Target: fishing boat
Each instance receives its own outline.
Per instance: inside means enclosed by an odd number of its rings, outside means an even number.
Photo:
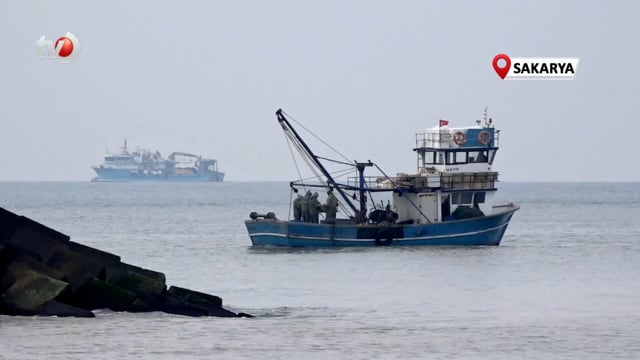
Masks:
[[[447,120],[440,120],[437,125],[417,134],[414,151],[417,155],[417,172],[409,174],[401,174],[391,177],[372,161],[343,161],[316,155],[291,124],[297,121],[280,109],[275,114],[288,140],[317,175],[318,182],[312,183],[303,179],[290,182],[291,195],[307,188],[305,196],[299,195],[292,201],[293,217],[282,221],[274,212],[252,212],[245,222],[252,244],[256,246],[316,247],[433,245],[446,246],[496,246],[500,244],[510,220],[519,207],[513,203],[494,204],[499,174],[491,169],[499,146],[499,134],[485,108],[483,120],[476,120],[476,125],[465,127],[452,127]],[[333,172],[328,170],[327,163],[337,163],[349,167],[355,176],[340,182]],[[327,190],[327,201],[323,206],[311,191],[321,187]],[[365,169],[376,169],[381,176],[365,176]],[[385,194],[389,198],[385,204],[373,198]]]

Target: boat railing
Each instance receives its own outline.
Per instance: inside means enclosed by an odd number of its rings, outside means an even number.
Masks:
[[[482,190],[495,189],[495,184],[498,180],[498,172],[483,172],[481,173],[443,173],[439,175],[432,174],[426,175],[421,174],[411,175],[404,175],[396,177],[395,181],[398,186],[423,189],[426,188],[448,190]]]
[[[379,176],[364,176],[365,186],[370,189],[389,188],[393,188],[393,185],[390,180],[386,179],[385,177]],[[347,177],[347,186],[359,187],[359,177]]]
[[[441,175],[441,186],[443,190],[475,190],[494,189],[496,188],[495,184],[498,180],[498,172],[484,172],[482,173],[450,173]]]
[[[443,144],[451,144],[453,141],[453,136],[450,132],[446,131],[441,131],[437,132],[430,132],[416,133],[416,149],[424,148],[429,147],[439,148],[444,147]],[[494,140],[493,144],[495,147],[499,147],[500,130],[494,130]]]
[[[452,135],[448,132],[425,132],[421,133],[416,133],[416,148],[433,147],[440,147],[444,143],[448,143],[452,141]],[[435,145],[438,144],[438,146]]]

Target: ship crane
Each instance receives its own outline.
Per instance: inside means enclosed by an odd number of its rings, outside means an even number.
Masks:
[[[199,159],[202,157],[194,154],[193,154],[181,152],[172,152],[168,157],[169,160],[174,161],[175,161],[175,157],[176,155],[179,156],[191,157]]]

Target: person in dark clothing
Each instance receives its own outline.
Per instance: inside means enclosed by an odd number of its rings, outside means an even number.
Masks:
[[[310,209],[309,205],[311,201],[311,197],[312,195],[310,191],[307,191],[301,201],[302,219],[303,222],[311,222]]]
[[[294,220],[297,221],[301,221],[302,219],[302,204],[303,196],[299,194],[293,202],[293,206]]]
[[[321,209],[321,204],[318,200],[318,194],[316,191],[311,197],[308,204],[309,208],[310,222],[314,223],[318,223],[319,221],[319,213]]]
[[[328,196],[325,204],[324,207],[326,214],[326,222],[330,223],[334,223],[336,218],[337,213],[338,201],[337,199],[331,190],[327,192]]]

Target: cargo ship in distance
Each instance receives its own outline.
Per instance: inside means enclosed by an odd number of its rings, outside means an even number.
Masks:
[[[153,152],[149,150],[137,148],[134,152],[129,152],[127,148],[126,138],[119,154],[106,153],[104,157],[104,163],[93,168],[97,175],[92,181],[97,182],[157,181],[190,182],[222,182],[225,174],[219,171],[217,160],[201,158],[201,156],[182,152],[173,152],[166,159],[157,151]]]

